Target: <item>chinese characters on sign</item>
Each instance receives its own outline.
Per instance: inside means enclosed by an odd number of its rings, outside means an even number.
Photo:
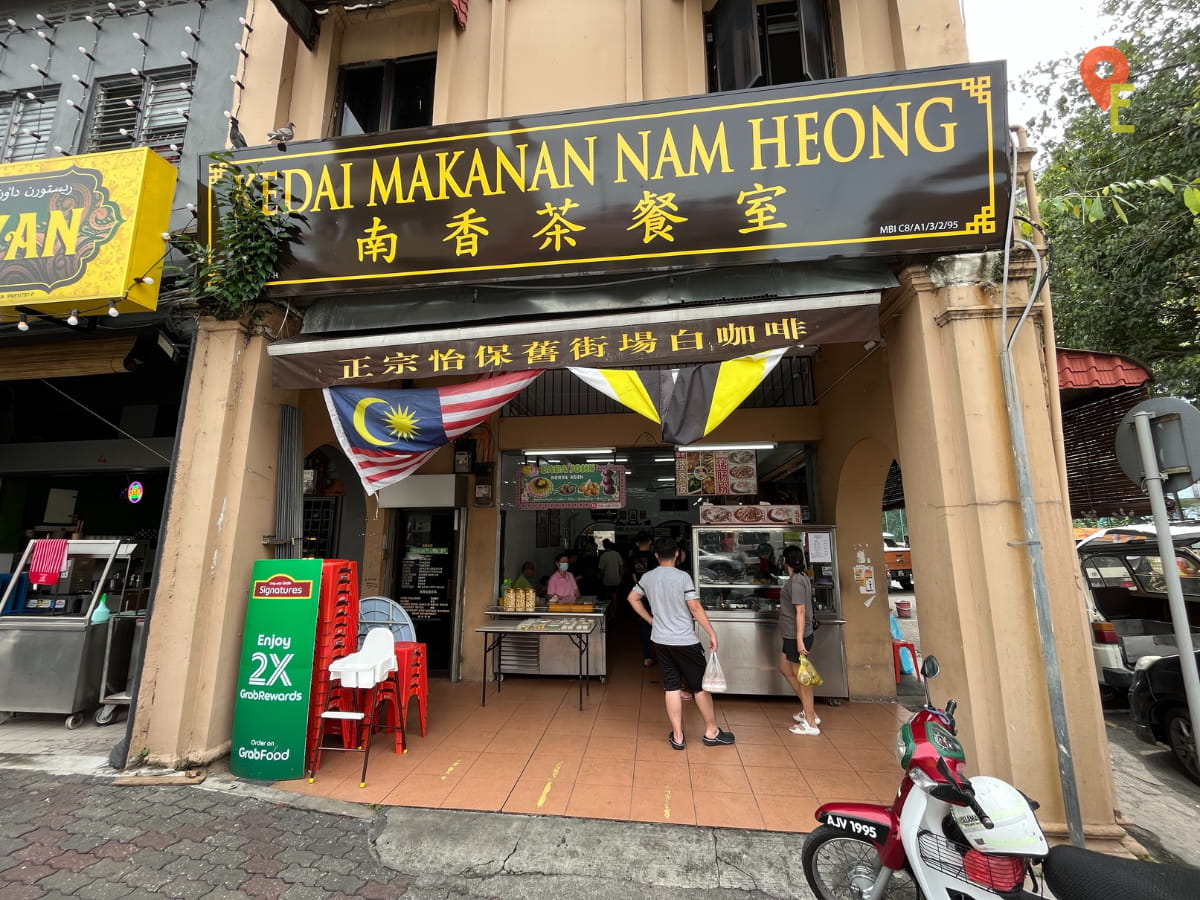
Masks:
[[[1002,63],[989,63],[857,77],[579,111],[440,126],[417,135],[401,132],[309,142],[285,160],[252,148],[233,154],[262,192],[264,209],[302,212],[309,227],[270,289],[280,294],[339,292],[358,282],[368,288],[632,270],[999,247],[1002,241],[996,218],[1008,200]]]
[[[675,452],[676,494],[680,496],[699,495],[752,495],[757,493],[757,456],[753,450],[734,450],[726,451]]]
[[[694,363],[725,359],[788,346],[878,338],[878,317],[873,303],[846,304],[791,313],[786,302],[777,301],[769,305],[779,311],[710,319],[697,318],[682,328],[677,320],[625,326],[587,327],[586,323],[568,322],[555,332],[531,332],[511,337],[447,338],[438,342],[417,337],[394,336],[377,346],[356,351],[322,350],[293,355],[274,355],[273,375],[278,385],[296,387],[377,383],[447,374],[477,375],[526,370],[578,366],[603,368],[671,363]]]

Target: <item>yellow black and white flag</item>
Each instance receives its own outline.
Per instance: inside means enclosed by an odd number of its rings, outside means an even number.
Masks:
[[[708,434],[729,416],[772,371],[788,350],[784,347],[717,363],[663,370],[570,368],[573,373],[592,387],[634,411],[662,425],[662,441],[679,445],[690,444]]]

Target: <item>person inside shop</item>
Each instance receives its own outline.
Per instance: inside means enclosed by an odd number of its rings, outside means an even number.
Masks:
[[[797,678],[797,669],[801,656],[807,656],[813,645],[815,621],[812,602],[813,591],[811,581],[806,573],[807,566],[803,550],[796,546],[789,546],[784,551],[783,560],[788,579],[782,588],[778,616],[780,636],[782,642],[779,669],[802,704],[802,710],[792,716],[794,723],[788,730],[797,735],[820,735],[820,719],[815,712],[813,689],[811,685],[802,685]]]
[[[555,570],[550,576],[546,586],[546,595],[552,598],[557,597],[558,602],[567,603],[574,603],[580,598],[580,591],[575,578],[569,571],[570,561],[570,554],[562,552],[555,557]]]
[[[513,588],[524,589],[532,589],[540,594],[544,593],[542,586],[538,583],[535,573],[535,567],[533,561],[525,561],[522,565],[520,574],[515,580],[513,584]]]
[[[624,572],[624,561],[611,540],[604,538],[602,544],[603,550],[600,554],[597,561],[601,594],[600,599],[607,603],[615,603],[618,598]]]
[[[774,583],[776,576],[782,574],[774,559],[774,548],[770,543],[762,542],[757,547],[757,565],[750,563],[749,572],[754,581],[762,583]]]
[[[657,567],[658,561],[651,547],[651,536],[647,531],[641,531],[636,535],[634,549],[630,552],[629,569],[635,586],[643,575]],[[641,638],[643,654],[643,665],[648,668],[655,664],[655,654],[651,636],[651,628],[646,617],[638,613],[640,620]],[[643,595],[641,602],[648,614],[652,612],[649,598]]]
[[[708,634],[710,653],[716,653],[718,646],[717,635],[705,612],[691,576],[676,565],[679,551],[674,538],[665,535],[653,542],[658,565],[641,576],[626,599],[635,613],[651,626],[653,643],[661,670],[666,712],[671,728],[667,736],[673,750],[686,750],[682,721],[681,689],[684,683],[695,686],[701,685],[707,663],[702,646],[696,639],[696,624]],[[709,692],[695,688],[693,698],[705,724],[702,740],[706,746],[732,745],[735,741],[734,733],[719,728],[716,721],[713,700]],[[650,599],[653,615],[642,602],[643,598]]]

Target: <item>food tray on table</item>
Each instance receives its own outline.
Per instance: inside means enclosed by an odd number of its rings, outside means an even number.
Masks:
[[[533,618],[524,620],[517,625],[517,630],[526,631],[563,632],[586,631],[590,632],[595,626],[593,620],[585,618],[564,617],[560,619],[542,618]]]

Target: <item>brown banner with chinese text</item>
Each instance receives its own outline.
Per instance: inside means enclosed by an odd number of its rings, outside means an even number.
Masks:
[[[291,390],[344,384],[371,384],[444,375],[474,375],[541,368],[598,367],[720,361],[780,347],[875,340],[879,337],[877,295],[871,294],[848,303],[793,298],[650,314],[633,312],[617,318],[563,322],[555,331],[546,330],[546,322],[450,329],[440,333],[392,334],[281,342],[271,346],[273,384]]]

